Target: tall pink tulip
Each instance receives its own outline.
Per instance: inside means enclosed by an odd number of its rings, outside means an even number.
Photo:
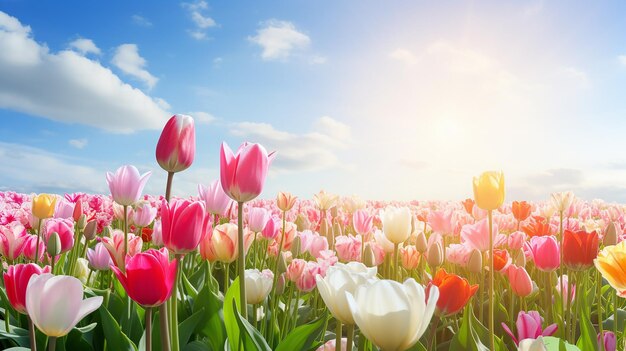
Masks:
[[[25,229],[21,224],[12,224],[7,226],[0,225],[0,253],[6,260],[11,261],[17,258],[21,254],[24,247],[27,236]]]
[[[121,166],[114,174],[107,171],[106,178],[113,200],[117,203],[123,206],[130,206],[139,200],[144,187],[152,172],[147,172],[141,175],[135,166],[129,165]]]
[[[536,236],[531,238],[529,244],[535,265],[540,270],[546,272],[551,272],[557,269],[560,265],[560,252],[558,243],[554,236]]]
[[[462,227],[461,232],[461,237],[463,241],[468,247],[484,252],[489,250],[489,223],[487,219],[483,219],[473,224],[467,224]],[[498,234],[498,227],[494,222],[493,227],[494,239],[493,246],[497,247],[507,242],[507,237],[502,234]]]
[[[190,167],[193,162],[195,154],[195,134],[194,121],[191,116],[178,114],[171,117],[163,129],[156,148],[156,158],[158,163],[165,171],[173,173],[182,171]]]
[[[27,264],[20,264],[9,266],[6,273],[4,273],[4,282],[8,299],[14,309],[20,313],[25,314],[27,313],[26,308],[26,290],[30,279],[34,274],[50,273],[50,266],[46,266],[42,269],[39,265],[32,263]]]
[[[131,257],[126,261],[125,272],[122,272],[117,266],[110,266],[130,297],[139,304],[145,307],[154,307],[163,304],[171,295],[176,276],[177,263],[176,259],[169,261],[169,255],[166,247],[159,250],[151,249]]]
[[[368,237],[368,234],[370,234],[373,228],[373,221],[374,217],[370,215],[366,210],[361,209],[354,212],[353,217],[353,225],[355,230],[357,234],[359,234],[364,237]]]
[[[247,202],[257,197],[262,191],[269,166],[274,156],[274,152],[268,154],[264,147],[259,144],[244,142],[235,155],[226,143],[222,143],[220,154],[220,166],[221,184],[224,192],[234,200],[238,202]]]
[[[514,265],[510,265],[508,268],[507,273],[512,291],[517,295],[521,297],[525,297],[531,294],[533,290],[533,284],[531,279],[525,268]]]
[[[153,207],[147,202],[143,202],[136,206],[136,208],[132,212],[132,222],[137,226],[142,227],[146,227],[150,225],[155,218],[157,214],[157,208]]]
[[[209,213],[215,215],[224,216],[228,210],[231,208],[233,201],[224,191],[219,180],[215,180],[207,187],[202,184],[198,185],[198,190],[200,198],[205,202],[206,210]]]
[[[61,243],[61,247],[60,254],[71,250],[74,245],[74,223],[72,219],[53,218],[46,220],[44,228],[44,243],[47,245],[49,239],[52,233],[56,232],[59,236]]]
[[[199,201],[175,200],[170,203],[162,200],[161,209],[161,224],[162,236],[164,244],[170,251],[176,254],[184,254],[196,250],[205,232],[207,223],[205,212],[204,203]]]

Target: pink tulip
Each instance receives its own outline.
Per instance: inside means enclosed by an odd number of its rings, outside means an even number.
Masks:
[[[146,251],[129,258],[126,263],[125,272],[122,272],[117,266],[110,266],[130,297],[139,304],[145,307],[152,307],[159,306],[169,298],[175,283],[177,264],[176,259],[169,261],[169,254],[166,248],[161,248],[160,250],[150,249]]]
[[[163,200],[161,206],[161,216],[162,236],[164,244],[170,251],[176,254],[184,254],[196,250],[205,232],[208,223],[208,219],[205,215],[204,203],[197,201],[193,202],[186,200],[174,200],[171,204]]]
[[[339,348],[336,347],[336,339],[333,339],[328,341],[317,349],[316,351],[345,351],[352,350],[354,345],[350,345],[353,347],[348,348],[347,341],[347,337],[346,339],[345,337],[341,339],[341,344]]]
[[[261,233],[264,238],[272,240],[276,238],[280,233],[281,235],[282,227],[281,221],[279,218],[275,217],[270,217],[270,218],[267,222]]]
[[[567,301],[569,295],[570,302],[574,302],[576,290],[576,285],[569,286],[571,285],[566,274],[557,278],[557,282],[555,287],[557,292],[562,296],[563,306],[566,306]],[[564,293],[561,292],[561,287],[563,287]]]
[[[50,271],[50,266],[46,266],[42,269],[40,266],[33,263],[27,264],[20,264],[9,266],[6,273],[4,273],[4,282],[8,299],[14,309],[20,313],[25,314],[27,313],[26,308],[26,290],[31,277],[36,274],[49,273]]]
[[[221,184],[224,192],[234,200],[238,202],[247,202],[257,197],[262,191],[269,166],[274,156],[274,151],[268,155],[264,147],[259,144],[251,144],[246,142],[241,145],[236,154],[233,153],[226,143],[222,143],[220,154],[220,164]]]
[[[111,237],[103,237],[102,242],[108,250],[110,255],[116,266],[120,269],[125,266],[124,247],[124,232],[120,230],[114,230],[111,235]],[[131,257],[141,252],[143,242],[141,238],[129,232],[128,237],[128,250],[127,255]]]
[[[558,244],[554,236],[536,236],[531,238],[529,245],[530,250],[532,254],[535,265],[539,270],[546,272],[551,272],[557,269],[560,264],[560,252]]]
[[[512,338],[516,345],[521,341],[525,339],[536,339],[541,336],[551,336],[556,332],[558,327],[556,323],[549,326],[544,330],[542,326],[543,319],[537,311],[530,311],[528,312],[520,311],[518,315],[516,323],[517,333],[517,339],[509,327],[504,323],[501,324],[505,332]]]
[[[219,181],[220,180],[215,180],[207,187],[201,184],[198,186],[198,190],[200,198],[205,202],[206,210],[209,213],[214,215],[225,216],[227,212],[231,207],[233,202],[231,198],[225,193]]]
[[[353,225],[356,233],[361,235],[363,237],[367,237],[373,229],[373,221],[374,217],[370,215],[366,210],[361,209],[354,212],[352,219],[353,219]]]
[[[525,297],[531,294],[533,290],[533,284],[531,279],[529,275],[524,267],[520,267],[512,264],[508,268],[507,273],[511,289],[515,294],[521,297]]]
[[[250,230],[256,233],[262,232],[270,218],[270,212],[266,209],[262,207],[254,207],[248,209],[248,226]]]
[[[153,207],[147,202],[143,202],[135,208],[132,212],[132,223],[139,227],[148,227],[152,222],[155,218],[157,214],[157,208]]]
[[[517,250],[522,248],[523,247],[526,240],[526,235],[524,232],[520,231],[516,231],[516,232],[511,233],[508,238],[508,245],[511,250]]]
[[[153,226],[152,239],[152,244],[157,247],[162,247],[164,246],[162,234],[162,229],[161,220],[157,218],[154,222]]]
[[[419,263],[420,258],[420,254],[414,245],[409,245],[401,248],[399,252],[401,259],[402,265],[405,269],[410,270],[417,268]]]
[[[64,199],[61,199],[56,202],[56,206],[55,208],[53,217],[56,218],[73,218],[74,204]]]
[[[313,290],[316,286],[316,276],[321,274],[321,268],[317,262],[307,262],[300,276],[296,281],[296,288],[302,292],[309,292]]]
[[[429,224],[434,232],[439,234],[443,236],[450,235],[454,234],[454,227],[453,218],[454,212],[449,210],[443,211],[433,211],[429,214],[427,219]]]
[[[94,249],[89,248],[87,251],[87,256],[89,264],[93,269],[103,271],[107,271],[113,263],[111,256],[105,245],[101,241],[95,245]]]
[[[461,231],[461,238],[470,248],[478,250],[482,252],[489,250],[489,225],[487,219],[483,219],[473,224],[464,225]],[[497,247],[507,242],[507,237],[502,234],[498,234],[498,226],[494,223],[492,228],[494,237],[494,247]]]
[[[43,260],[45,252],[45,245],[43,240],[39,240],[39,250],[37,250],[37,235],[30,235],[26,234],[23,247],[23,253],[26,258],[31,261],[35,261],[40,262]],[[36,258],[36,252],[39,252],[39,257]]]
[[[124,206],[130,206],[139,200],[144,187],[152,172],[148,172],[141,175],[135,166],[130,165],[126,165],[117,169],[117,171],[113,174],[107,171],[106,178],[113,200],[117,203]]]
[[[295,282],[300,278],[305,267],[307,262],[305,260],[296,258],[292,260],[288,267],[287,266],[286,276],[290,281]]]
[[[211,225],[207,225],[206,233],[203,237],[199,244],[198,250],[202,259],[211,262],[216,262],[217,258],[213,244],[212,238],[213,234],[213,228]]]
[[[598,344],[598,349],[600,349],[600,345],[604,344],[604,350],[607,351],[616,351],[617,343],[616,337],[614,333],[611,331],[604,331],[603,334],[598,334],[597,338]]]
[[[446,261],[464,267],[467,265],[473,249],[466,244],[450,244],[446,251]]]
[[[362,244],[360,235],[355,236],[351,235],[343,235],[335,238],[335,248],[337,255],[340,260],[344,262],[357,261],[357,262],[361,261],[361,246]]]
[[[43,235],[44,239],[44,243],[47,245],[49,239],[51,234],[55,232],[58,234],[61,242],[61,247],[60,254],[71,250],[74,245],[74,225],[73,220],[69,219],[57,218],[53,218],[49,219],[45,222]]]
[[[83,214],[82,196],[80,195],[79,194],[74,203],[74,205],[72,213],[72,217],[76,223],[77,222],[78,222],[80,218],[84,213]]]
[[[12,261],[19,257],[23,250],[25,245],[25,241],[27,238],[26,229],[20,224],[13,224],[6,226],[0,226],[0,253],[7,261]]]
[[[156,147],[156,158],[158,163],[165,171],[174,173],[182,171],[190,167],[193,162],[195,153],[195,131],[193,118],[190,116],[177,114],[171,117],[164,127]]]
[[[301,252],[308,252],[314,257],[318,258],[321,251],[328,250],[329,246],[327,238],[319,235],[318,233],[314,233],[309,230],[307,230],[299,234],[301,241]]]

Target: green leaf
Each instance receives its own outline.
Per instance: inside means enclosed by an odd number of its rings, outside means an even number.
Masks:
[[[488,329],[478,320],[470,308],[470,315],[471,325],[476,334],[479,338],[480,342],[486,345],[490,345],[490,333]],[[494,338],[495,343],[494,346],[496,351],[506,351],[508,350],[501,338],[496,335]]]
[[[101,317],[104,333],[109,349],[116,350],[124,350],[137,351],[136,347],[128,337],[122,331],[118,323],[108,311],[104,305],[99,308],[99,312]]]
[[[198,293],[198,292],[191,283],[183,272],[182,276],[182,280],[185,287],[185,290],[190,297],[194,299],[197,297]]]
[[[617,312],[617,329],[619,330],[623,330],[625,325],[626,317],[626,310],[620,309],[618,308],[616,312]],[[604,330],[613,330],[613,324],[616,318],[615,319],[615,314],[611,314],[605,321],[604,319],[603,326]]]
[[[205,309],[200,309],[185,320],[179,324],[179,344],[181,349],[188,343],[196,328],[201,319]]]
[[[97,322],[96,324],[95,322],[83,327],[75,327],[74,329],[78,330],[81,333],[87,333],[93,330],[97,326]]]
[[[78,350],[93,351],[94,349],[90,342],[86,341],[84,337],[84,333],[79,331],[79,328],[74,328],[67,336],[65,342],[65,350]],[[93,323],[93,324],[83,328],[91,327],[94,328],[97,323]]]
[[[207,285],[205,285],[199,292],[197,297],[194,301],[193,310],[194,313],[202,309],[205,311],[202,315],[202,319],[198,324],[196,332],[207,337],[210,345],[213,350],[220,350],[224,348],[224,344],[226,340],[226,332],[221,314],[223,302],[214,294]]]
[[[276,351],[303,350],[309,350],[314,347],[316,341],[320,339],[324,330],[325,322],[328,317],[325,313],[324,315],[308,324],[300,326],[291,331],[279,345],[276,349]]]
[[[5,321],[0,319],[0,339],[8,339],[12,340],[20,346],[26,347],[30,345],[28,333],[28,330],[17,327],[11,326],[9,333],[5,329]]]
[[[472,318],[473,314],[470,305],[467,305],[463,314],[462,324],[457,334],[455,334],[450,343],[449,351],[488,351],[489,349],[481,342],[479,337],[472,327]],[[436,327],[431,322],[431,328]]]
[[[240,334],[243,330],[243,350],[260,351],[271,351],[271,349],[261,334],[245,319],[240,315],[236,309],[236,302],[232,300],[233,310],[240,330]],[[305,350],[303,349],[291,349],[294,350]]]
[[[577,317],[579,317],[579,321],[581,334],[578,340],[576,345],[581,349],[587,351],[598,351],[597,335],[595,329],[592,324],[590,320],[590,315],[589,306],[586,304],[581,304],[581,314]]]
[[[427,351],[426,347],[418,341],[415,345],[408,349],[407,351]]]
[[[193,341],[185,346],[182,350],[185,351],[208,351],[212,350],[211,348],[204,343],[199,341]]]
[[[548,337],[543,337],[543,341],[547,351],[582,351],[576,346],[568,343],[559,338],[553,337],[552,335]]]
[[[224,299],[224,306],[223,310],[225,327],[230,347],[230,350],[237,350],[239,345],[240,335],[239,337],[240,331],[235,315],[237,309],[238,311],[240,302],[238,297],[239,291],[239,276],[233,282],[229,288]]]

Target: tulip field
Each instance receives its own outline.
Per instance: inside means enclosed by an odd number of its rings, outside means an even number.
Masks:
[[[0,191],[0,250],[3,274],[0,302],[0,348],[8,350],[169,350],[173,351],[262,350],[441,350],[460,351],[498,350],[611,351],[624,349],[626,338],[626,249],[626,206],[598,201],[583,201],[570,192],[546,194],[545,201],[535,202],[507,198],[504,173],[490,170],[466,181],[473,198],[451,201],[382,202],[336,195],[322,190],[308,198],[297,198],[286,190],[263,200],[260,196],[273,160],[281,155],[254,143],[244,143],[234,152],[224,142],[220,150],[220,179],[198,179],[198,195],[182,198],[169,196],[177,183],[176,173],[183,172],[195,161],[195,123],[190,116],[174,115],[165,126],[156,146],[156,161],[168,176],[162,194],[145,194],[143,188],[152,176],[128,164],[101,176],[111,191],[105,194],[27,194]]]

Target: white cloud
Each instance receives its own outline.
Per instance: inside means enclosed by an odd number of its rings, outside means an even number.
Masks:
[[[127,133],[139,129],[161,129],[169,114],[154,99],[128,84],[124,83],[113,72],[96,61],[91,60],[72,51],[51,52],[46,46],[38,43],[32,38],[30,27],[24,26],[15,18],[0,11],[0,107],[67,123],[81,123],[110,131]]]
[[[88,140],[86,138],[82,138],[80,139],[70,139],[69,142],[70,145],[78,149],[82,149],[88,144]]]
[[[262,27],[258,29],[256,35],[247,39],[260,46],[263,50],[261,56],[265,60],[286,60],[296,51],[305,50],[310,44],[311,40],[307,35],[297,30],[294,24],[290,22],[273,19],[262,23]]]
[[[138,54],[138,48],[136,44],[122,44],[116,49],[115,54],[111,62],[117,67],[125,73],[142,81],[146,84],[149,89],[152,89],[159,79],[155,77],[143,68],[146,64],[146,60]]]
[[[84,55],[87,54],[92,54],[99,55],[101,52],[99,48],[95,44],[91,39],[80,38],[73,41],[69,44],[69,47],[74,49],[78,52]]]
[[[583,71],[575,67],[568,66],[566,67],[561,67],[558,71],[560,75],[569,80],[573,82],[578,86],[582,88],[587,88],[590,84],[587,74]]]
[[[309,61],[310,64],[324,64],[328,61],[327,57],[316,55],[315,55],[311,57]]]
[[[402,49],[400,48],[395,50],[389,54],[389,57],[395,60],[397,60],[409,66],[415,65],[417,63],[417,59],[415,55],[410,51],[406,49]]]
[[[313,171],[326,169],[339,166],[340,162],[336,152],[349,146],[351,142],[351,134],[350,127],[339,121],[326,116],[316,120],[311,131],[299,134],[278,130],[268,123],[244,122],[233,124],[230,129],[231,134],[241,137],[243,141],[258,142],[265,146],[269,152],[276,151],[277,155],[271,168],[281,171]]]
[[[618,59],[621,64],[626,66],[626,55],[622,55],[618,56]]]
[[[135,15],[132,16],[132,19],[133,23],[139,26],[144,27],[152,27],[152,22],[146,18],[140,15],[135,14]]]
[[[192,3],[182,3],[182,5],[187,11],[189,15],[195,26],[194,30],[187,30],[190,36],[197,40],[203,40],[207,38],[206,29],[217,26],[216,21],[212,18],[202,13],[209,9],[208,3],[204,1],[200,0]]]
[[[216,117],[209,113],[200,111],[196,111],[198,112],[192,112],[186,113],[189,115],[193,117],[196,123],[201,124],[209,124],[215,121]]]

